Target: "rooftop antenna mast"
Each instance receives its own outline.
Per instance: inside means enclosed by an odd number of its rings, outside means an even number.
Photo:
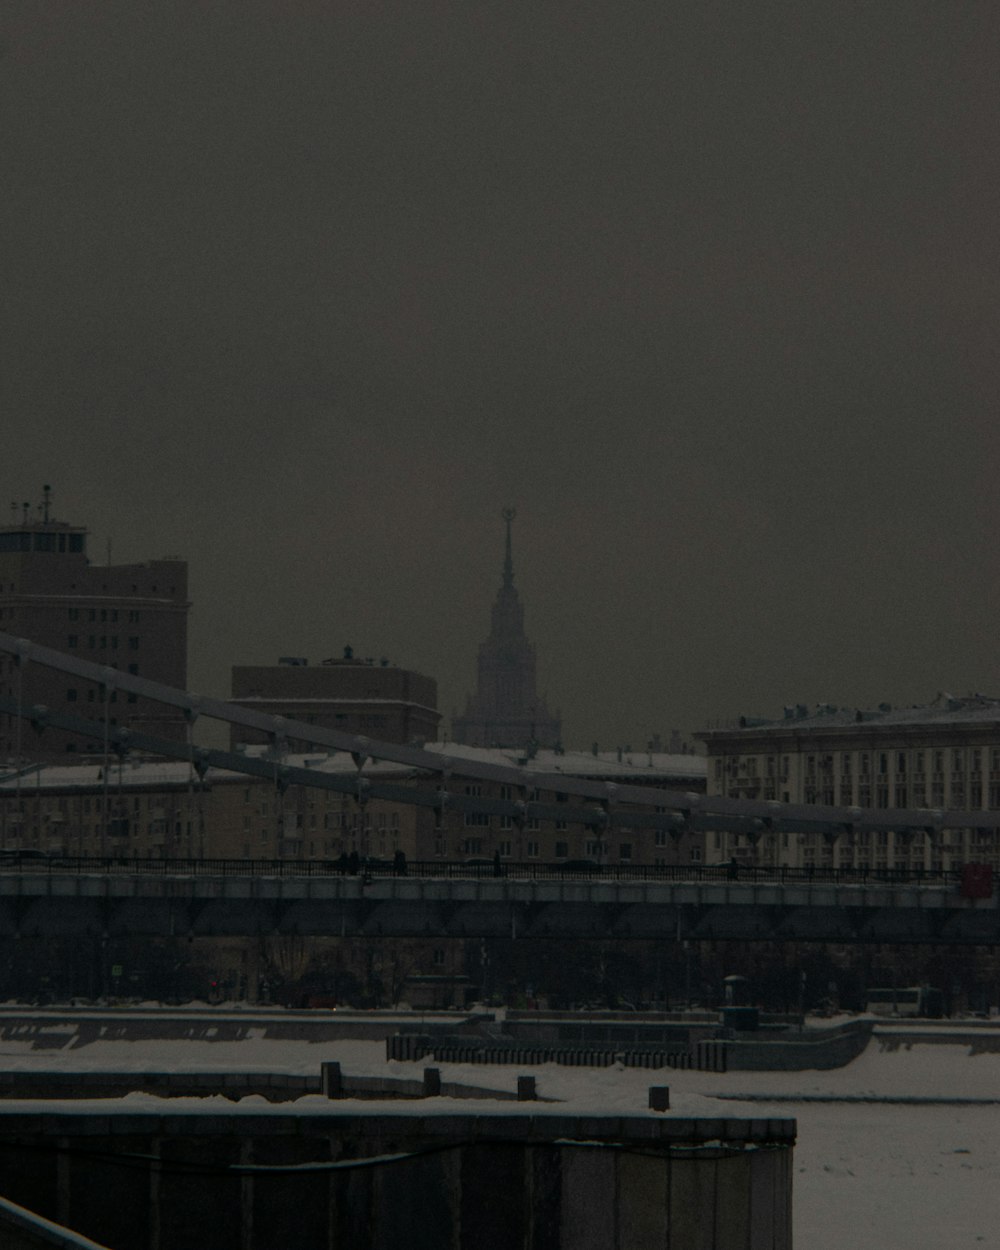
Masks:
[[[43,487],[43,522],[48,525],[50,518],[51,486],[46,483]]]

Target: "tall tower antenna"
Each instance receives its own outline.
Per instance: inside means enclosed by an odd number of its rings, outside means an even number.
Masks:
[[[43,523],[48,524],[50,517],[51,486],[46,483],[43,487]]]

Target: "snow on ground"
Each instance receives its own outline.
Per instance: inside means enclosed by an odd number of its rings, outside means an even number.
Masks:
[[[673,1115],[796,1117],[799,1133],[794,1166],[795,1244],[803,1250],[969,1250],[1000,1245],[1000,1106],[744,1101],[719,1101],[713,1094],[1000,1098],[1000,1053],[978,1053],[968,1044],[924,1043],[876,1036],[863,1055],[846,1067],[830,1071],[709,1073],[560,1067],[438,1064],[443,1080],[513,1091],[518,1073],[534,1072],[540,1096],[561,1101],[530,1106],[532,1114],[646,1114],[649,1085],[670,1084]],[[253,1027],[241,1041],[99,1041],[80,1046],[71,1031],[58,1049],[33,1049],[29,1041],[0,1041],[0,1068],[81,1070],[270,1071],[316,1074],[323,1059],[338,1059],[346,1075],[392,1075],[413,1078],[431,1061],[386,1063],[384,1043],[360,1041],[314,1042],[269,1040]],[[329,1104],[315,1096],[272,1106],[257,1096],[232,1103],[219,1098],[162,1100],[137,1093],[112,1105],[143,1111],[234,1110],[287,1115],[292,1108],[307,1111]],[[416,1114],[509,1114],[529,1111],[525,1104],[434,1099],[392,1104],[394,1110]],[[385,1104],[344,1100],[337,1107],[371,1113]],[[105,1104],[59,1104],[59,1110],[94,1111]],[[30,1105],[8,1102],[9,1109]]]

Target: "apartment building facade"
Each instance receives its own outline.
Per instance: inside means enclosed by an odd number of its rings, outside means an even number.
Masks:
[[[549,808],[548,814],[518,822],[512,815],[442,809],[426,859],[457,860],[499,857],[501,861],[558,863],[581,862],[625,867],[662,866],[702,862],[702,835],[651,828],[636,818],[642,814],[664,814],[670,809],[656,800],[657,789],[704,793],[706,761],[697,754],[678,754],[538,750],[530,756],[497,748],[480,748],[450,742],[429,744],[427,750],[443,753],[451,773],[450,785],[461,797],[471,799],[536,802]],[[649,788],[649,801],[641,804],[616,803],[605,808],[610,818],[604,829],[558,817],[559,806],[601,808],[599,800],[580,797],[559,787],[559,776],[576,781],[585,780]],[[537,777],[537,784],[517,787],[509,783],[461,777],[463,761],[517,767],[527,779]]]
[[[37,518],[24,505],[22,518],[0,531],[0,630],[91,662],[184,689],[187,676],[187,563],[172,557],[140,564],[92,564],[87,555],[87,529],[51,519],[48,487]],[[0,656],[0,691],[28,707],[41,704],[56,712],[135,729],[169,739],[184,737],[184,719],[174,710],[140,696],[105,690],[102,684],[82,681],[32,662],[20,664],[14,656]],[[36,760],[99,754],[102,745],[50,727],[41,736],[13,714],[0,715],[0,761]]]
[[[555,863],[578,860],[625,866],[699,862],[702,846],[696,834],[679,836],[629,820],[630,814],[666,810],[656,805],[656,789],[680,787],[690,790],[703,786],[703,761],[697,756],[626,758],[541,753],[524,771],[537,773],[540,785],[515,792],[509,785],[462,777],[462,759],[493,762],[500,753],[447,745],[447,788],[451,794],[472,799],[533,800],[546,805],[550,813],[518,822],[512,815],[460,811],[452,804],[410,803],[373,797],[360,801],[353,785],[344,791],[306,785],[277,786],[274,781],[214,767],[199,773],[187,762],[109,759],[108,763],[37,765],[0,777],[0,849],[55,855],[330,860],[355,854],[362,859],[391,860],[400,852],[410,861],[464,861],[499,858],[503,861]],[[566,776],[649,786],[649,803],[614,808],[614,819],[602,832],[558,817],[559,806],[600,806],[560,790],[551,775],[561,770]],[[367,763],[362,776],[432,793],[442,786],[442,777],[386,762]],[[359,775],[350,754],[285,755],[280,762],[353,782]]]
[[[273,782],[211,767],[200,776],[188,763],[144,760],[100,764],[42,765],[0,778],[0,851],[20,850],[54,856],[123,856],[131,858],[216,858],[322,860],[355,853],[364,858],[392,859],[397,852],[417,857],[420,826],[434,820],[418,807],[375,799],[360,804],[352,794],[298,785],[278,788]],[[287,764],[333,768],[342,774],[354,773],[353,761],[346,757],[287,757]],[[369,775],[394,776],[392,766],[369,766]]]
[[[893,810],[1000,811],[1000,700],[977,694],[959,698],[942,693],[931,704],[896,709],[885,703],[870,711],[821,705],[817,708],[789,707],[779,721],[742,719],[738,725],[696,733],[707,751],[707,794],[733,798]],[[994,834],[958,828],[934,836],[923,830],[842,833],[834,839],[812,831],[765,833],[755,839],[727,832],[706,834],[706,857],[710,860],[735,858],[756,863],[830,867],[940,869],[978,861],[1000,869],[1000,849]]]

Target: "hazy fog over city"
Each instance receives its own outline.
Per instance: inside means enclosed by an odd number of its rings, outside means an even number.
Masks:
[[[502,506],[515,506],[514,565],[543,689],[570,743],[608,747],[790,703],[925,702],[939,690],[1000,692],[994,625],[1000,605],[996,548],[998,168],[997,9],[989,4],[718,5],[319,4],[8,1],[0,14],[4,271],[0,356],[7,501],[38,503],[51,482],[55,517],[91,527],[91,558],[120,562],[178,553],[191,563],[190,685],[225,695],[230,664],[337,655],[345,644],[436,677],[445,718],[464,703],[502,569]]]

